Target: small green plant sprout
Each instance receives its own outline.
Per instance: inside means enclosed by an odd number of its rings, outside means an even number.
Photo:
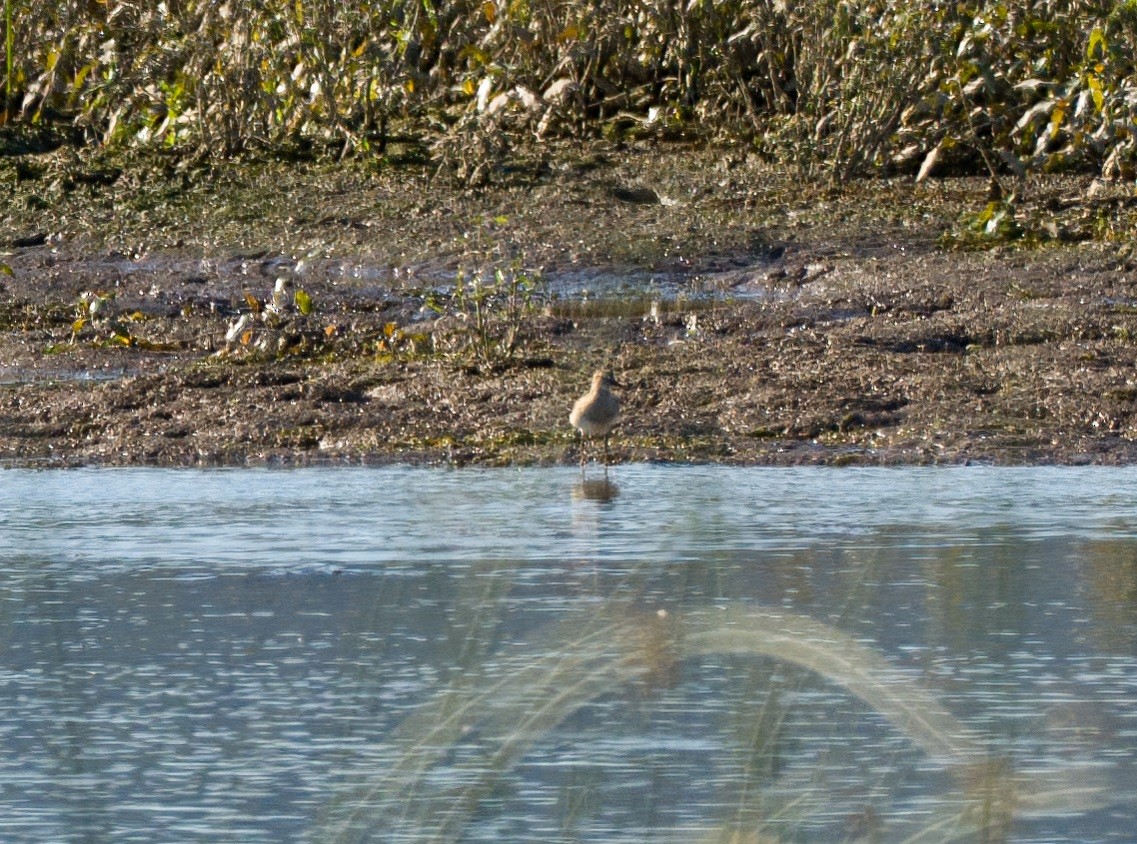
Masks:
[[[391,321],[386,323],[383,328],[383,336],[376,342],[377,358],[380,362],[389,362],[395,359],[402,344],[404,333],[396,322]]]
[[[402,358],[412,357],[419,354],[430,345],[433,336],[428,332],[411,332],[394,321],[384,323],[382,336],[376,342],[376,360],[381,363],[389,363]]]
[[[276,279],[272,293],[268,300],[263,305],[251,294],[246,293],[246,299],[254,313],[260,314],[262,321],[267,323],[277,318],[287,317],[292,310],[303,316],[308,316],[313,312],[314,304],[310,295],[300,288],[295,289],[290,298],[287,279],[283,276]]]
[[[965,213],[960,217],[956,226],[941,238],[945,245],[966,248],[985,248],[1012,243],[1023,239],[1028,233],[1016,216],[1016,206],[1009,200],[1001,199],[989,202],[981,211]]]
[[[1009,201],[992,201],[971,221],[971,230],[995,241],[1008,241],[1015,240],[1023,236],[1024,230],[1015,218],[1015,208]]]
[[[436,315],[441,316],[447,314],[447,305],[444,297],[439,295],[436,291],[431,290],[426,292],[423,296],[423,310],[432,312]]]
[[[216,354],[227,355],[241,348],[270,355],[281,355],[295,346],[310,347],[313,343],[317,345],[335,336],[340,328],[334,324],[318,330],[308,325],[307,317],[315,311],[313,298],[301,288],[290,292],[288,278],[278,277],[270,294],[263,302],[253,293],[245,291],[244,298],[247,309],[228,325],[224,338],[225,346]]]
[[[493,366],[510,362],[520,347],[525,324],[539,308],[543,284],[539,275],[533,275],[515,266],[507,270],[496,268],[489,279],[482,271],[467,277],[461,270],[457,275],[451,302],[454,312],[465,324],[466,339],[465,350],[479,363]]]
[[[301,315],[308,316],[313,312],[314,303],[310,296],[302,289],[296,289],[294,296],[294,305]]]
[[[139,310],[124,314],[114,307],[115,293],[100,291],[85,291],[77,298],[75,306],[75,318],[71,324],[70,346],[85,337],[95,345],[116,346],[153,351],[171,351],[181,347],[176,344],[156,342],[135,335],[130,325],[146,322],[147,316]]]
[[[113,307],[114,294],[100,291],[84,291],[78,298],[76,305],[76,317],[71,326],[71,341],[72,345],[86,332],[92,335],[95,340],[115,345],[129,346],[133,344],[130,332],[123,319],[119,318]],[[133,321],[139,321],[143,318],[141,314],[132,314]]]

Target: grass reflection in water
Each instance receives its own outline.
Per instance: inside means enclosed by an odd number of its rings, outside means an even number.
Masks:
[[[1109,768],[1074,763],[1016,772],[1007,756],[988,751],[985,737],[957,720],[920,681],[842,631],[802,615],[737,603],[671,613],[649,613],[615,601],[539,629],[526,643],[491,654],[407,718],[381,748],[368,749],[372,773],[349,785],[327,806],[317,839],[322,841],[455,842],[503,777],[569,716],[592,702],[632,686],[640,696],[658,693],[676,682],[681,663],[723,657],[764,658],[800,666],[859,699],[950,775],[952,785],[929,806],[888,819],[887,841],[1005,840],[1014,817],[1078,812],[1109,804],[1116,790]],[[775,782],[747,776],[752,783],[726,817],[707,818],[695,828],[651,830],[652,841],[775,842],[787,816],[797,820],[825,811],[833,795],[822,771],[787,770]],[[767,711],[788,704],[772,693],[758,720],[777,724],[786,714]],[[848,840],[878,840],[883,820],[876,819],[866,837],[852,832]]]

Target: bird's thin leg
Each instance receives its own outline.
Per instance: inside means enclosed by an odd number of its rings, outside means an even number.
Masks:
[[[582,474],[583,475],[585,471],[586,462],[585,439],[583,432],[580,432],[579,442],[580,440],[580,466]]]
[[[607,433],[604,438],[604,463],[606,469],[609,464],[609,436]]]

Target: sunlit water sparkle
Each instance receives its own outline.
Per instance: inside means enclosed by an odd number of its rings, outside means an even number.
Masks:
[[[636,465],[612,469],[613,487],[582,486],[576,469],[474,470],[386,469],[6,471],[0,473],[0,835],[4,841],[716,841],[735,829],[787,840],[903,840],[949,818],[963,841],[968,800],[1009,816],[992,835],[1016,841],[1129,841],[1137,824],[1133,771],[1137,731],[1137,469],[748,469]],[[846,637],[884,695],[919,694],[964,730],[955,759],[929,752],[918,731],[892,722],[833,673],[788,659],[684,644],[772,618]],[[424,724],[457,705],[467,705],[450,736]],[[603,641],[605,630],[622,630],[633,644]]]

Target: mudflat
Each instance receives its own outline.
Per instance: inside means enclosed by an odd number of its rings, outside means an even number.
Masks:
[[[446,182],[419,163],[252,161],[216,165],[150,158],[125,163],[62,151],[0,159],[0,272],[0,463],[7,465],[293,465],[313,463],[566,464],[578,459],[568,411],[596,368],[611,368],[619,379],[622,420],[611,440],[614,461],[706,461],[736,464],[1127,463],[1137,457],[1137,266],[1132,255],[1137,205],[1131,186],[1110,186],[1077,175],[1040,177],[1004,187],[1015,194],[992,202],[986,178],[875,179],[833,189],[730,149],[648,143],[629,147],[566,147],[514,163],[479,191]]]

